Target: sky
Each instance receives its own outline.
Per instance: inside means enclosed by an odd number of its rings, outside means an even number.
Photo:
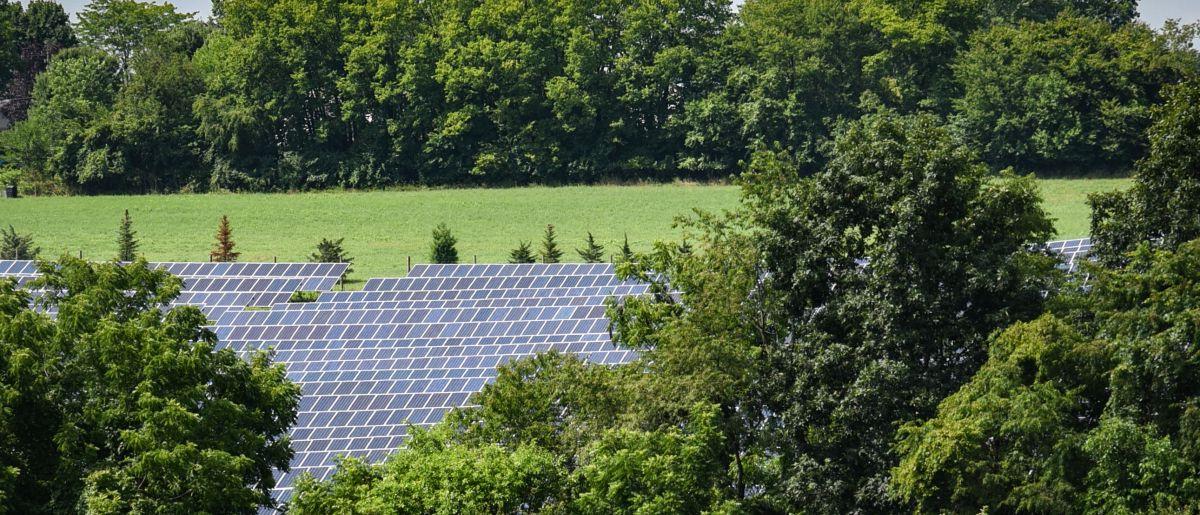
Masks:
[[[1200,21],[1200,0],[1141,0],[1139,10],[1143,19],[1152,26],[1158,28],[1166,19],[1180,19],[1186,23]],[[171,2],[181,11],[196,13],[202,18],[209,16],[211,9],[211,0],[175,0]],[[61,0],[62,4],[69,13],[73,14],[82,8],[89,0]],[[740,4],[740,0],[734,2]]]

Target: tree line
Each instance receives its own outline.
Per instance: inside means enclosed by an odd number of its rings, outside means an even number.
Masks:
[[[236,190],[249,191],[425,185],[564,183],[730,177],[744,170],[755,151],[785,151],[809,175],[829,162],[833,133],[879,104],[907,113],[931,113],[949,120],[955,133],[974,144],[989,167],[1044,174],[1127,170],[1147,149],[1148,108],[1162,102],[1162,88],[1196,72],[1195,28],[1171,24],[1157,32],[1138,22],[1133,0],[953,0],[944,2],[749,0],[737,12],[724,0],[351,1],[223,0],[205,22],[169,7],[128,0],[95,0],[70,24],[59,5],[38,0],[25,6],[1,3],[0,76],[12,97],[32,99],[11,104],[17,127],[0,135],[5,177],[37,192],[99,193]]]

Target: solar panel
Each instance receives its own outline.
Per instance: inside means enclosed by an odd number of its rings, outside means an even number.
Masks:
[[[1066,240],[1048,242],[1045,246],[1046,250],[1059,254],[1063,262],[1063,268],[1069,272],[1075,272],[1079,267],[1083,260],[1087,259],[1092,247],[1092,243],[1090,238],[1082,238],[1084,239]]]
[[[229,278],[238,277],[310,278],[340,278],[350,266],[345,263],[296,263],[214,262],[207,263],[187,262],[158,262],[150,264],[152,268],[165,270],[177,276],[198,278],[211,277]]]

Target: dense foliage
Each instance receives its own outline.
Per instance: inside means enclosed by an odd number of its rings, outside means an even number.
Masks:
[[[1136,22],[1132,0],[951,0],[925,3],[900,0],[749,0],[735,12],[727,0],[568,0],[388,1],[226,0],[217,4],[212,22],[198,22],[170,7],[131,0],[96,0],[85,8],[75,29],[86,50],[49,56],[76,40],[51,3],[35,2],[20,15],[0,20],[0,33],[37,17],[40,28],[13,40],[35,50],[18,67],[16,46],[0,50],[0,69],[22,71],[8,83],[33,93],[29,119],[0,137],[3,159],[34,191],[109,192],[361,188],[400,184],[515,184],[729,177],[738,173],[758,148],[788,152],[812,174],[829,158],[828,144],[838,124],[869,112],[875,100],[904,113],[925,109],[956,120],[966,136],[983,144],[985,160],[997,170],[1012,165],[1040,173],[1122,168],[1145,153],[1145,108],[1158,102],[1160,88],[1197,69],[1190,28],[1170,26],[1159,34]]]
[[[12,121],[25,120],[36,76],[45,70],[53,55],[63,48],[74,46],[76,41],[67,16],[60,3],[40,0],[33,0],[24,5],[6,0],[0,2],[0,115]]]
[[[36,310],[30,308],[30,294],[9,281],[0,282],[0,495],[0,511],[11,513],[180,513],[184,512],[253,513],[272,502],[269,493],[274,485],[273,468],[287,468],[292,453],[285,430],[295,421],[300,391],[264,353],[245,360],[229,350],[215,350],[215,340],[199,310],[191,307],[161,310],[180,290],[180,280],[140,262],[126,265],[97,264],[65,258],[38,266],[41,276],[30,287],[41,291]]]
[[[1144,154],[1150,107],[1161,101],[1160,90],[1197,70],[1195,58],[1162,51],[1175,45],[1170,34],[1158,35],[1144,26],[1132,23],[1115,30],[1099,19],[1064,17],[1044,23],[1024,22],[1014,26],[1000,25],[972,36],[969,47],[957,60],[954,70],[964,92],[955,102],[955,120],[970,142],[995,167],[1015,166],[1035,170],[1058,170],[1077,173],[1111,170],[1123,172]]]
[[[635,256],[626,239],[618,258],[620,274],[649,284],[648,294],[611,303],[613,342],[640,354],[631,364],[609,367],[554,353],[506,364],[465,409],[413,437],[383,464],[346,459],[331,480],[299,479],[289,510],[296,513],[813,513],[982,512],[1065,513],[1193,512],[1200,508],[1200,331],[1200,162],[1200,92],[1192,29],[1170,26],[1157,33],[1137,23],[1132,0],[749,0],[737,14],[719,0],[374,0],[350,2],[223,0],[213,25],[130,0],[98,0],[77,28],[86,46],[60,51],[37,79],[28,119],[0,137],[6,157],[32,183],[81,192],[359,187],[404,183],[511,183],[741,174],[742,204],[727,214],[699,213],[683,221],[684,238]],[[178,283],[140,263],[125,267],[66,260],[43,266],[43,305],[59,313],[52,319],[28,308],[28,294],[0,283],[0,419],[0,505],[16,512],[246,512],[268,503],[272,467],[285,467],[290,454],[284,432],[295,415],[297,391],[262,354],[247,362],[218,351],[197,310],[157,310],[178,291]],[[1098,261],[1072,280],[1037,245],[1054,236],[1030,172],[1122,167],[1137,163],[1134,189],[1092,198]],[[512,262],[558,262],[564,255],[551,224],[537,251],[524,241],[510,255]],[[456,238],[442,223],[433,230],[430,259],[457,264]],[[222,216],[213,260],[236,260],[229,222]],[[339,241],[323,241],[314,260],[344,257]],[[590,234],[581,258],[604,259]],[[10,228],[5,245],[32,244]]]
[[[765,330],[772,334],[764,355],[774,373],[764,387],[768,409],[790,424],[781,425],[785,498],[794,506],[830,513],[895,510],[885,488],[892,462],[891,437],[897,425],[930,415],[937,402],[969,379],[986,357],[986,337],[995,329],[1039,314],[1043,293],[1052,286],[1051,261],[1024,251],[1053,233],[1031,178],[1005,174],[996,178],[931,115],[899,116],[886,111],[864,117],[838,134],[829,166],[812,180],[789,180],[797,171],[774,155],[763,156],[754,164],[749,198],[754,225],[762,230],[760,245],[768,292],[776,292],[776,311]]]
[[[1137,164],[1133,188],[1124,192],[1113,192],[1094,195],[1089,200],[1093,208],[1092,233],[1097,257],[1108,264],[1119,264],[1126,260],[1126,254],[1144,243],[1157,247],[1172,248],[1180,244],[1200,237],[1200,156],[1197,152],[1200,147],[1200,80],[1192,80],[1169,90],[1166,102],[1153,111],[1154,123],[1150,130],[1150,149],[1148,155]]]
[[[976,512],[990,508],[1005,512],[1052,513],[1190,512],[1200,505],[1200,439],[1200,354],[1196,350],[1199,296],[1193,287],[1200,278],[1200,240],[1180,246],[1177,252],[1138,249],[1124,270],[1092,269],[1091,291],[1067,299],[1061,307],[1035,321],[1012,326],[993,341],[988,362],[965,387],[942,402],[934,419],[902,428],[899,448],[904,460],[896,470],[896,491],[924,512]]]

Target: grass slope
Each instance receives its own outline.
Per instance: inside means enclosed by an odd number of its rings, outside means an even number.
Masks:
[[[457,236],[463,261],[502,262],[519,240],[532,241],[536,248],[546,224],[555,223],[566,260],[578,260],[575,251],[589,230],[608,251],[617,251],[626,232],[634,249],[646,249],[652,241],[677,237],[679,233],[672,228],[673,219],[694,209],[717,210],[735,207],[739,196],[736,186],[671,185],[362,192],[336,192],[293,194],[233,194],[85,197],[49,197],[0,200],[0,224],[33,234],[45,257],[80,252],[89,259],[109,259],[116,253],[115,236],[122,210],[129,209],[141,244],[139,251],[148,259],[159,261],[206,261],[220,215],[229,215],[242,261],[304,261],[320,238],[345,238],[345,247],[354,258],[356,278],[403,275],[409,255],[415,263],[427,261],[432,227],[445,221]],[[1087,193],[1124,187],[1129,181],[1118,179],[1046,180],[1042,184],[1048,210],[1056,217],[1061,237],[1080,237],[1088,233]]]

